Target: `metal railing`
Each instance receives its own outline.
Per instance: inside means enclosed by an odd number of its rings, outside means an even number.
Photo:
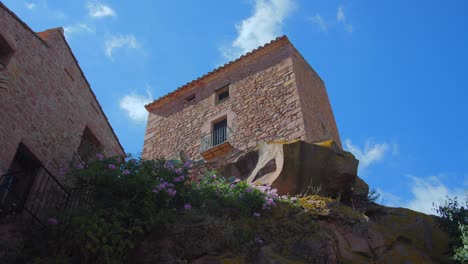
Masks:
[[[201,138],[200,152],[204,152],[212,148],[222,144],[231,140],[232,132],[232,131],[228,126],[224,126],[216,129],[212,132],[204,135]]]
[[[65,220],[67,214],[66,209],[71,197],[71,193],[45,168],[41,166],[33,173],[18,172],[8,173],[1,176],[0,181],[0,209],[3,213],[20,212],[24,210],[26,212],[41,224],[45,224],[49,218],[55,218],[61,221]]]

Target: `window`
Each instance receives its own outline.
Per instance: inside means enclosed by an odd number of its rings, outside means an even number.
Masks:
[[[13,48],[9,45],[5,38],[1,35],[0,36],[0,68],[6,68],[7,65],[14,52]]]
[[[20,143],[14,158],[7,173],[0,178],[0,208],[3,208],[7,210],[17,210],[23,207],[27,199],[39,169],[42,165],[41,163],[24,144]]]
[[[223,120],[213,124],[212,142],[213,142],[212,146],[216,146],[221,144],[227,141],[227,119],[223,119]]]
[[[77,151],[78,157],[82,163],[83,162],[87,163],[90,161],[96,158],[96,154],[102,152],[102,148],[103,148],[100,142],[99,141],[88,127],[86,127],[81,138],[81,141],[79,147]],[[79,161],[75,161],[73,162],[77,162]],[[72,164],[75,165],[77,164]]]
[[[217,90],[216,91],[215,95],[216,95],[215,103],[217,104],[225,101],[229,99],[230,94],[229,93],[229,85],[230,84],[226,85]]]
[[[193,94],[189,96],[184,99],[184,107],[187,106],[195,104],[195,98],[196,98],[195,94]]]

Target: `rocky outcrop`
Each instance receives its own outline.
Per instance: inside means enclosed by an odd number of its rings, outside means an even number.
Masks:
[[[334,141],[331,140],[313,144],[302,141],[270,142],[260,144],[253,150],[246,153],[238,158],[236,162],[228,164],[219,169],[224,176],[233,176],[257,184],[267,184],[277,189],[279,194],[317,194],[329,197],[338,197],[345,202],[350,201],[357,177],[358,160],[349,152],[343,151]]]
[[[171,231],[165,230],[164,236],[153,235],[147,238],[136,252],[132,260],[141,263],[195,263],[199,264],[238,263],[284,264],[319,263],[329,264],[338,263],[405,263],[409,264],[432,263],[448,263],[448,236],[438,228],[435,217],[402,208],[390,208],[374,204],[369,205],[364,212],[357,211],[335,200],[318,196],[300,198],[298,206],[283,204],[259,218],[241,218],[237,220],[196,215],[193,211],[190,217],[185,216],[178,219]]]

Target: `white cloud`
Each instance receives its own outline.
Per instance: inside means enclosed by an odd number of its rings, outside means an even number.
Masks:
[[[353,153],[359,161],[359,167],[360,173],[369,166],[374,163],[383,159],[386,153],[390,148],[389,144],[385,143],[380,144],[371,142],[373,140],[367,140],[363,149],[358,146],[354,145],[350,139],[346,139],[344,143],[345,149]],[[393,142],[392,147],[394,153],[398,145]]]
[[[223,56],[228,59],[234,59],[245,53],[250,51],[272,40],[282,34],[282,27],[284,21],[293,10],[295,5],[294,0],[255,0],[255,6],[253,15],[243,20],[239,23],[235,25],[238,35],[236,39],[227,47],[222,48]]]
[[[347,22],[343,7],[339,5],[336,16],[338,23],[344,24],[343,25],[346,31],[350,33],[354,30],[352,25],[351,25]]]
[[[130,34],[126,35],[113,35],[105,41],[105,54],[111,59],[113,59],[113,50],[125,47],[133,49],[139,49],[140,45],[137,40],[133,34]]]
[[[152,96],[148,88],[147,95],[140,95],[133,93],[129,95],[124,96],[120,101],[120,108],[127,112],[128,117],[138,123],[142,123],[146,121],[148,114],[144,106],[152,101]]]
[[[398,196],[391,193],[378,188],[376,191],[379,196],[378,202],[384,205],[392,207],[400,207],[401,205],[401,197]]]
[[[25,4],[27,9],[32,10],[36,7],[36,4],[32,2],[28,2]]]
[[[71,38],[72,35],[83,33],[94,33],[95,31],[95,29],[86,24],[82,23],[78,24],[77,24],[64,27],[64,31],[65,35],[67,38]]]
[[[310,21],[315,24],[319,27],[321,31],[326,32],[328,31],[328,26],[324,19],[321,15],[317,14],[314,16],[309,18]]]
[[[435,214],[436,212],[432,210],[434,202],[437,205],[441,204],[445,201],[447,196],[452,197],[452,198],[456,196],[460,198],[464,198],[464,196],[468,194],[466,190],[456,188],[452,189],[448,187],[440,181],[441,176],[432,176],[423,178],[410,175],[408,176],[411,180],[411,191],[413,198],[407,202],[404,206],[413,210],[421,212],[428,214]]]
[[[98,2],[89,2],[86,4],[86,8],[87,6],[89,16],[95,18],[102,18],[110,16],[116,16],[116,12],[109,6]]]

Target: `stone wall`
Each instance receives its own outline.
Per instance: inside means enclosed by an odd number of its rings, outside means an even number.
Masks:
[[[88,127],[104,147],[104,155],[120,155],[124,154],[123,150],[78,65],[65,40],[61,29],[54,29],[36,34],[0,2],[0,34],[15,51],[2,74],[8,80],[5,88],[0,89],[0,174],[6,173],[21,141],[31,151],[52,174],[57,175],[62,167],[68,166],[74,152],[78,149],[84,129]]]
[[[282,139],[291,139],[304,137],[305,133],[299,106],[299,98],[293,83],[294,77],[292,60],[289,55],[291,47],[287,45],[281,47],[274,53],[269,53],[256,58],[245,64],[240,68],[217,77],[193,89],[196,96],[196,101],[193,105],[182,107],[185,96],[150,112],[148,121],[143,154],[143,158],[170,157],[176,157],[179,150],[185,150],[189,157],[195,159],[201,158],[199,149],[203,132],[208,132],[212,121],[227,115],[229,125],[233,131],[232,143],[234,148],[233,155],[248,148],[256,146],[258,142]],[[226,101],[215,105],[215,90],[230,82],[230,98]]]
[[[224,163],[232,160],[247,149],[254,147],[260,142],[299,139],[310,141],[318,141],[324,138],[333,138],[339,142],[339,137],[323,83],[307,63],[303,64],[298,58],[302,58],[288,40],[283,37],[236,60],[178,89],[172,93],[148,105],[149,112],[143,154],[143,158],[149,159],[161,157],[176,158],[180,150],[184,150],[190,159],[201,159],[200,150],[201,136],[211,131],[213,122],[227,117],[228,125],[234,131],[230,142],[235,149],[229,154],[218,158],[219,162]],[[216,90],[226,85],[229,84],[230,97],[226,102],[215,104]],[[184,100],[195,95],[195,100],[189,103]]]
[[[298,52],[294,52],[292,57],[293,61],[294,72],[296,77],[296,82],[300,99],[306,133],[306,140],[310,142],[314,142],[331,139],[335,140],[341,148],[341,143],[340,138],[335,120],[327,93],[324,82],[312,68]]]

